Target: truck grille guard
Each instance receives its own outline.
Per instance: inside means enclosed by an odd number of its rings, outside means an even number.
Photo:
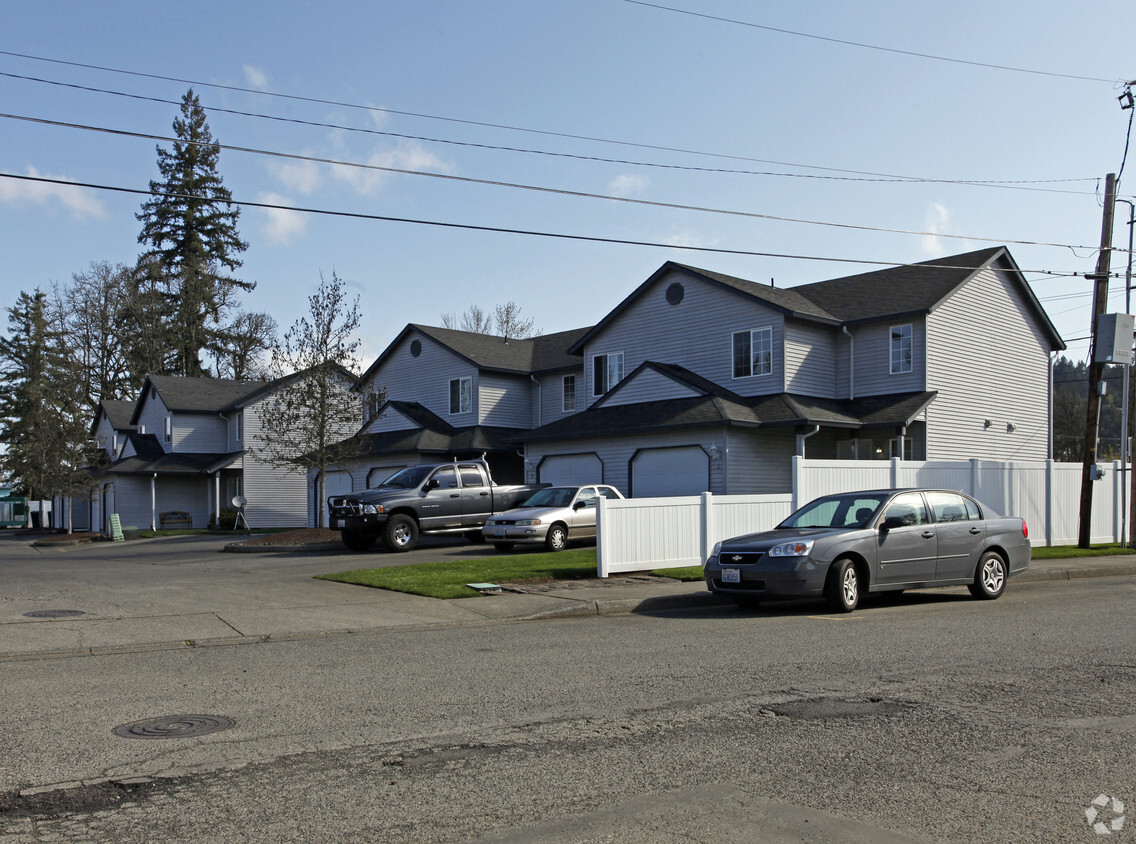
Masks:
[[[362,503],[355,499],[343,497],[335,497],[329,499],[329,508],[332,515],[340,516],[355,515],[363,515],[363,507]]]

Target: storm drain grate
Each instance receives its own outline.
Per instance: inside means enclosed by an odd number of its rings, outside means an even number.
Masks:
[[[23,614],[26,618],[70,618],[85,615],[85,611],[62,609],[47,609],[27,612]]]
[[[224,730],[234,726],[235,722],[225,717],[204,715],[178,715],[142,720],[115,727],[111,732],[120,737],[146,739],[164,739],[197,737]]]

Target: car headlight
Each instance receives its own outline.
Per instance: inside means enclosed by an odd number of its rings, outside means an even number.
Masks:
[[[379,513],[381,508],[377,507],[372,504],[366,504],[363,508],[363,514],[373,515]]]
[[[720,541],[714,545],[710,556],[714,557],[718,557],[720,553],[722,542]]]
[[[811,553],[814,542],[810,540],[808,541],[798,541],[781,544],[774,547],[769,550],[768,555],[774,557],[802,557],[807,556]]]
[[[541,524],[541,519],[525,519],[516,521],[515,524],[519,526],[535,526]]]

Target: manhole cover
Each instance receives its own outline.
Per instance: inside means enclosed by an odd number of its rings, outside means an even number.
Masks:
[[[142,720],[116,727],[111,731],[119,737],[149,739],[186,738],[201,736],[227,729],[235,724],[233,720],[219,716],[197,715],[182,715]]]
[[[28,612],[23,614],[25,617],[34,618],[67,618],[85,615],[85,611],[61,609],[47,609]]]

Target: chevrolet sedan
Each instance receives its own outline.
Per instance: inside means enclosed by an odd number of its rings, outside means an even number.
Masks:
[[[599,498],[622,499],[622,494],[613,487],[604,485],[550,487],[537,491],[519,507],[489,518],[483,528],[483,537],[501,551],[511,550],[516,544],[544,544],[549,551],[562,551],[569,542],[596,538],[596,511]]]
[[[719,541],[704,564],[705,583],[711,592],[732,598],[742,607],[754,607],[766,598],[823,597],[835,612],[852,612],[866,593],[965,584],[976,598],[996,599],[1003,593],[1007,578],[1028,568],[1031,552],[1025,519],[1000,516],[971,497],[953,491],[906,489],[857,492],[821,497],[800,508],[772,530]]]

